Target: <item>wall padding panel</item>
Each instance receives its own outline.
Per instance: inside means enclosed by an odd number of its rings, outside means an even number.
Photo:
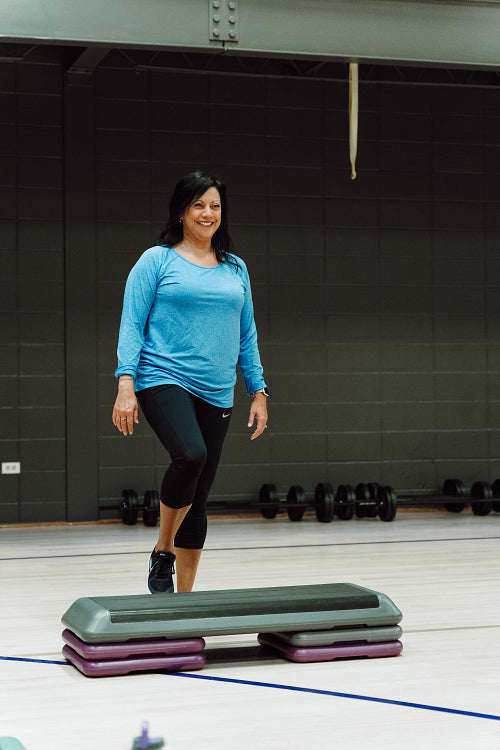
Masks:
[[[58,66],[2,64],[0,75],[0,191],[0,252],[2,259],[0,390],[0,443],[1,461],[21,461],[21,475],[0,475],[0,523],[65,520],[66,498],[65,473],[64,259],[63,214],[63,164],[62,71]]]

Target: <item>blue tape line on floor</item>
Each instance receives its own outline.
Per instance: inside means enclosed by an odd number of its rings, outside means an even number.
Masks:
[[[14,657],[10,657],[0,656],[0,660],[20,662],[38,663],[47,664],[52,664],[69,666],[67,661],[49,660],[30,658]]]
[[[311,688],[259,682],[186,673],[165,672],[164,674],[181,677],[245,685],[314,694],[345,698],[420,709],[473,717],[500,721],[500,715],[493,715],[429,705],[360,695]]]
[[[179,672],[164,672],[165,675],[226,683],[268,688],[274,689],[352,699],[419,709],[492,720],[500,721],[500,715],[493,715],[429,705],[361,695],[294,686],[245,680]],[[0,660],[70,666],[67,661],[49,660],[29,658],[0,656]]]

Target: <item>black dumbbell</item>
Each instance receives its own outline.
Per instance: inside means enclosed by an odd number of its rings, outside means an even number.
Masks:
[[[389,486],[380,486],[377,492],[378,514],[381,521],[388,522],[392,522],[396,516],[398,499],[396,494],[393,488]]]
[[[305,492],[302,486],[298,485],[292,485],[289,489],[285,500],[286,510],[289,520],[296,522],[302,520],[304,514],[307,508],[307,504]]]
[[[303,487],[299,485],[292,485],[289,489],[285,500],[281,500],[275,484],[264,484],[259,490],[259,506],[263,518],[273,518],[282,510],[287,513],[288,517],[291,521],[300,521],[308,507],[309,502]],[[313,498],[317,521],[327,523],[333,520],[335,505],[335,500],[332,486],[328,483],[320,483],[316,485]]]
[[[319,522],[328,523],[333,520],[335,511],[335,499],[333,489],[331,483],[320,483],[316,485],[314,496],[316,517]]]
[[[261,514],[264,518],[269,519],[275,518],[279,511],[279,507],[280,501],[278,495],[276,486],[270,482],[266,484],[262,485],[259,491],[259,506]]]
[[[458,479],[446,479],[443,485],[443,495],[459,498],[464,497],[465,493],[465,487],[462,481]],[[466,502],[455,501],[451,502],[445,502],[444,506],[448,512],[458,513],[463,511],[466,505]]]
[[[372,517],[376,517],[378,514],[378,506],[377,495],[380,485],[372,482],[373,483],[361,483],[356,486],[355,491],[356,496],[355,509],[355,514],[357,518]]]
[[[478,516],[484,516],[489,514],[492,509],[493,504],[492,500],[493,494],[491,485],[487,482],[476,481],[472,486],[470,491],[471,503],[471,509],[474,514]]]
[[[144,494],[144,501],[142,505],[139,505],[137,494],[135,490],[131,489],[124,489],[122,492],[122,499],[119,508],[120,515],[124,524],[129,525],[134,525],[137,523],[138,513],[141,508],[143,512],[143,522],[145,526],[152,527],[157,526],[160,504],[159,493],[155,490],[146,490]]]
[[[397,497],[395,492],[391,486],[382,486],[377,483],[371,482],[366,484],[362,483],[357,485],[355,491],[355,513],[358,518],[379,516],[380,520],[387,522],[393,521],[397,512]]]
[[[467,504],[470,503],[473,514],[480,516],[488,515],[492,508],[492,499],[493,495],[491,486],[488,482],[478,481],[472,484],[470,490],[467,490],[462,480],[456,479],[446,479],[443,485],[442,496],[429,495],[429,496],[421,495],[421,501],[443,505],[450,512],[458,513],[464,510]],[[448,498],[457,498],[457,500],[450,501]]]
[[[138,513],[138,499],[136,491],[133,489],[122,489],[122,499],[119,508],[120,516],[124,524],[129,525],[134,525],[137,523]],[[107,509],[115,506],[107,506]]]
[[[150,527],[154,527],[158,524],[160,509],[160,500],[159,493],[155,490],[146,490],[144,494],[143,515],[143,525]]]

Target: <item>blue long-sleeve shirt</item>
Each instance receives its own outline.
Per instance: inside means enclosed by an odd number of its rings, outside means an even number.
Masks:
[[[161,384],[176,384],[212,404],[225,408],[232,406],[236,379],[236,364],[240,367],[247,391],[251,393],[265,386],[258,348],[249,276],[244,262],[235,256],[240,268],[226,262],[210,268],[199,266],[185,259],[171,247],[155,246],[145,251],[130,272],[125,290],[118,346],[118,366],[114,375],[129,374],[135,378],[135,391]]]

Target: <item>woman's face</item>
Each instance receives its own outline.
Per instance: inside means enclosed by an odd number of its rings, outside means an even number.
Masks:
[[[188,207],[182,216],[184,238],[202,241],[210,240],[219,227],[221,222],[221,201],[219,191],[214,187],[210,187],[204,194]]]

